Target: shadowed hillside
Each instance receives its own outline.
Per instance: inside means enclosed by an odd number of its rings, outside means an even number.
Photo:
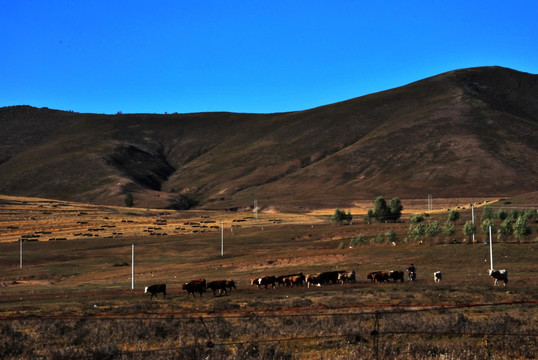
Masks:
[[[133,193],[135,206],[167,207],[181,194],[199,201],[203,208],[229,208],[250,206],[256,198],[260,206],[281,208],[343,206],[357,199],[373,199],[377,196],[408,198],[471,196],[506,196],[535,191],[538,187],[538,76],[498,67],[486,67],[452,71],[394,89],[304,111],[270,114],[207,113],[158,115],[152,114],[124,114],[112,115],[84,114],[21,106],[0,108],[0,194],[34,196],[97,203],[122,205],[126,193]]]

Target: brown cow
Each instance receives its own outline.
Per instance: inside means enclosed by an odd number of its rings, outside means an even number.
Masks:
[[[182,289],[187,291],[187,296],[191,293],[192,293],[194,298],[195,296],[195,292],[199,292],[201,298],[204,291],[205,292],[207,287],[207,283],[205,279],[196,279],[182,285]]]
[[[371,282],[380,283],[384,282],[389,280],[389,275],[387,272],[381,271],[375,271],[377,272],[372,272],[367,275],[367,278],[371,280]]]
[[[232,288],[236,289],[236,286],[234,280],[226,280],[226,288],[227,288],[229,292],[230,290],[231,292]]]

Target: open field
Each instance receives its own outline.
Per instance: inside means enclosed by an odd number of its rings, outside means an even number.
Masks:
[[[489,250],[480,235],[476,244],[464,243],[460,227],[470,218],[469,203],[483,204],[486,200],[495,207],[532,207],[533,202],[491,199],[435,199],[431,218],[446,218],[446,208],[461,208],[455,237],[405,243],[411,214],[426,212],[427,200],[401,200],[405,210],[402,222],[390,224],[368,223],[357,215],[351,225],[334,225],[327,221],[330,210],[302,214],[237,212],[179,211],[108,207],[41,199],[0,197],[0,331],[4,340],[0,341],[0,358],[181,358],[257,358],[309,358],[313,359],[342,358],[443,358],[478,359],[491,357],[517,359],[536,358],[538,329],[538,272],[536,231],[525,241],[493,244],[495,267],[509,269],[510,280],[507,286],[494,287],[492,278],[488,276]],[[314,287],[259,289],[249,285],[250,278],[262,275],[278,275],[298,272],[309,273],[354,268],[358,282]],[[235,280],[238,288],[223,296],[187,297],[180,284],[195,278]],[[366,277],[367,272],[382,270],[404,270],[413,262],[418,270],[418,282],[372,284]],[[339,248],[340,243],[348,244],[351,237],[362,233],[370,240],[392,229],[398,236],[397,246],[371,241],[353,248]],[[145,286],[166,282],[168,289],[167,299],[151,299],[144,291]],[[132,244],[135,248],[135,290],[131,289]],[[443,271],[443,282],[433,283],[432,272]],[[356,215],[373,204],[365,202],[351,211]],[[25,237],[21,270],[19,239]],[[224,252],[221,257],[221,223],[224,227]]]

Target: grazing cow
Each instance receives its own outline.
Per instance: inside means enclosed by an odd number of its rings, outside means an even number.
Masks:
[[[441,282],[442,278],[442,274],[441,271],[437,271],[433,273],[434,282]]]
[[[226,280],[226,287],[229,292],[230,290],[231,292],[232,288],[236,289],[236,286],[234,280]]]
[[[330,271],[326,272],[311,274],[307,275],[305,279],[308,287],[312,284],[312,285],[321,286],[324,284],[331,284],[331,283],[335,284],[339,282],[339,273],[345,273],[345,271]]]
[[[158,298],[157,293],[163,293],[163,300],[166,296],[166,285],[164,284],[156,284],[148,287],[145,287],[145,293],[151,293],[151,299],[152,299],[154,295],[157,299]]]
[[[290,286],[297,285],[301,285],[304,283],[305,277],[302,273],[294,273],[296,274],[281,275],[276,278],[276,282],[277,282],[279,286],[282,285]]]
[[[390,271],[388,275],[390,279],[391,279],[395,282],[398,282],[396,281],[400,280],[400,282],[404,282],[404,272],[402,271]]]
[[[217,281],[212,281],[208,283],[207,284],[207,288],[212,290],[215,297],[216,295],[216,291],[218,290],[220,296],[227,293],[227,280],[215,280]]]
[[[207,283],[205,279],[196,279],[182,285],[182,289],[187,291],[187,296],[192,293],[194,298],[195,296],[195,292],[199,292],[201,298],[204,291],[205,292],[207,287]]]
[[[493,277],[495,280],[494,284],[495,286],[497,285],[499,280],[504,281],[504,286],[507,284],[508,280],[508,271],[504,269],[502,270],[493,270],[489,269],[488,271],[489,275]]]
[[[277,280],[275,276],[262,276],[264,277],[260,277],[252,279],[251,280],[251,285],[255,285],[259,288],[258,289],[262,286],[264,286],[266,290],[270,284],[273,289],[275,288],[275,284]]]
[[[303,285],[305,281],[305,276],[301,273],[297,274],[295,274],[286,276],[283,280],[284,285],[288,286],[303,286]]]
[[[367,275],[367,279],[369,279],[372,281],[370,282],[381,283],[389,280],[389,273],[382,271],[375,271],[377,272],[372,272]]]
[[[339,273],[338,277],[338,281],[344,284],[344,282],[349,282],[354,283],[356,280],[356,275],[354,270],[349,270],[351,271],[347,271]]]
[[[311,283],[312,285],[321,286],[322,283],[320,277],[321,273],[316,273],[314,274],[307,274],[305,278],[306,284],[307,282],[307,287],[310,287]]]

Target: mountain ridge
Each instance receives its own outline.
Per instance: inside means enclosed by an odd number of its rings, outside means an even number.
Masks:
[[[509,196],[534,191],[538,186],[538,76],[500,67],[482,67],[455,70],[392,89],[306,110],[271,114],[253,114],[222,112],[179,114],[84,114],[23,106],[0,108],[0,194],[34,196],[117,205],[121,205],[126,193],[133,193],[136,206],[167,207],[181,194],[197,200],[202,208],[233,208],[251,206],[254,199],[273,207],[322,207],[329,203],[347,204],[357,199],[372,199],[379,195],[407,198],[424,197],[431,193],[439,197],[470,196]]]

